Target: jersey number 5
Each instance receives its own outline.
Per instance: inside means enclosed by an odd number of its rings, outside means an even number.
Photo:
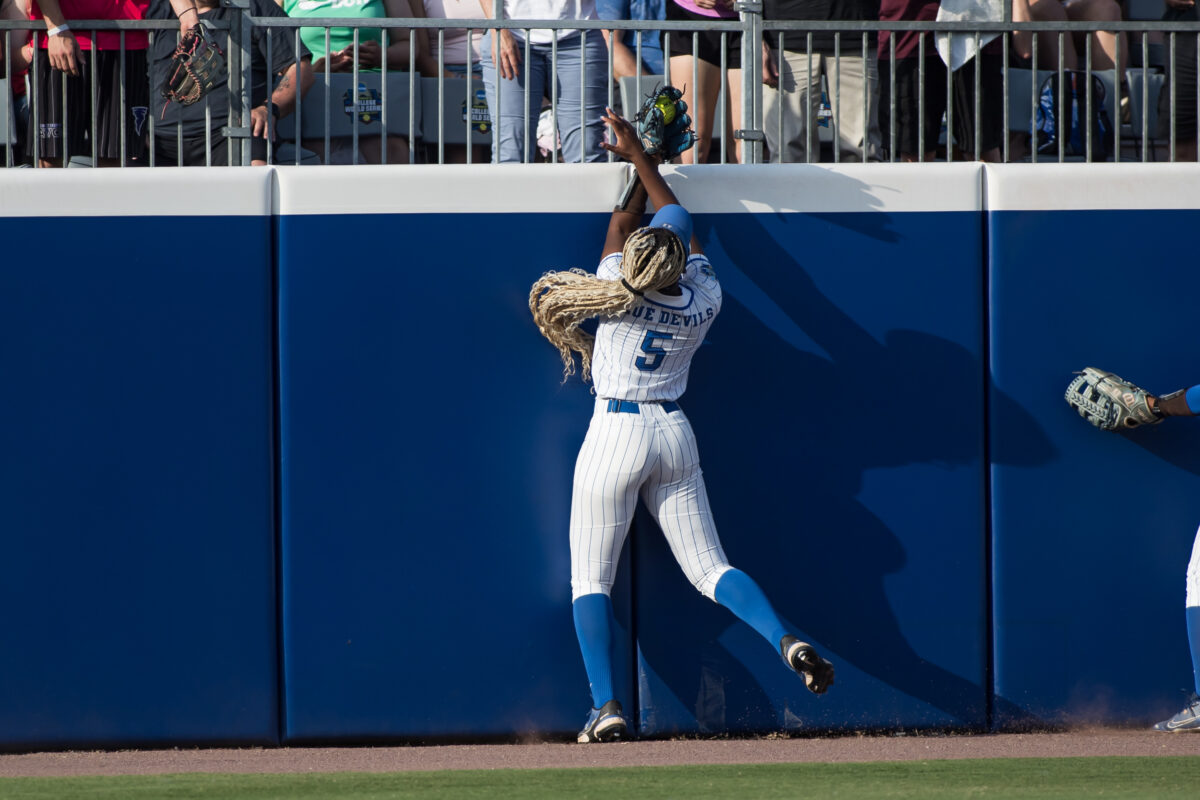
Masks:
[[[662,347],[658,346],[659,341],[673,339],[673,334],[654,331],[648,331],[641,344],[641,349],[646,355],[635,358],[635,365],[639,370],[648,372],[653,371],[660,367],[666,352]]]

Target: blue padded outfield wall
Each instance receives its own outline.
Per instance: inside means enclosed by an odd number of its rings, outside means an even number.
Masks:
[[[17,748],[209,742],[268,744],[279,741],[273,499],[273,414],[271,176],[262,172],[219,170],[197,188],[170,171],[128,170],[0,171],[0,418],[0,609],[0,747]]]
[[[1184,612],[1186,566],[1200,519],[1200,423],[1178,418],[1128,434],[1102,434],[1081,421],[1061,398],[1072,371],[1090,365],[1109,370],[1160,394],[1200,383],[1200,350],[1195,323],[1200,284],[1192,240],[1200,224],[1200,171],[1194,165],[1160,164],[1125,170],[1118,165],[1094,165],[1086,170],[1054,165],[987,169],[992,393],[989,418],[992,464],[995,681],[997,693],[1023,712],[1045,721],[1153,723],[1178,711],[1192,685]],[[1006,392],[1029,414],[1014,417],[995,399]],[[1017,722],[1008,706],[997,710],[1001,726]],[[1139,677],[1130,679],[1131,660]]]
[[[210,744],[295,744],[565,736],[579,729],[590,701],[571,622],[567,530],[573,464],[592,406],[586,385],[561,381],[559,359],[529,320],[528,287],[546,268],[595,267],[626,167],[599,165],[0,172],[0,368],[6,424],[0,437],[0,595],[9,614],[0,636],[0,748]],[[1184,567],[1200,515],[1196,422],[1182,419],[1130,435],[1099,433],[1061,401],[1073,369],[1101,365],[1163,393],[1200,381],[1187,301],[1196,295],[1188,238],[1200,211],[1200,170],[1180,165],[988,167],[960,165],[680,167],[668,170],[727,295],[682,403],[697,432],[714,512],[730,560],[758,580],[790,625],[826,650],[839,668],[834,690],[814,699],[765,642],[686,583],[648,515],[636,519],[616,589],[618,692],[642,734],[919,728],[974,730],[1077,722],[1146,723],[1174,712],[1191,680],[1183,616]]]

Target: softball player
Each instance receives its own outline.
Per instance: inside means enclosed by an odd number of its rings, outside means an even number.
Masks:
[[[1200,731],[1200,531],[1198,529],[1187,571],[1185,609],[1187,630],[1193,668],[1194,692],[1185,708],[1171,718],[1155,724],[1152,729],[1167,732]],[[1192,416],[1200,414],[1200,384],[1183,391],[1150,399],[1151,408],[1160,416]]]
[[[593,379],[596,397],[592,419],[576,463],[570,522],[573,611],[576,630],[592,692],[593,706],[578,742],[606,742],[628,738],[628,724],[613,693],[611,643],[614,622],[610,593],[622,548],[639,494],[660,526],[678,563],[698,591],[728,608],[766,638],[813,693],[823,694],[833,682],[833,665],[786,630],[758,585],[746,574],[730,566],[719,541],[701,473],[694,433],[678,402],[686,387],[691,360],[721,307],[722,291],[711,266],[691,233],[691,220],[659,173],[657,161],[646,154],[632,124],[606,109],[605,120],[616,141],[602,146],[633,163],[641,183],[626,208],[614,210],[596,275],[579,270],[546,273],[532,288],[529,305],[540,330],[561,353],[565,378],[574,372],[574,353],[580,356],[583,380]],[[648,227],[639,228],[648,196],[658,210]],[[578,326],[589,317],[600,317],[594,338]]]

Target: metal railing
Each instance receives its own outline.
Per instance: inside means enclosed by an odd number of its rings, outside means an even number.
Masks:
[[[833,34],[835,75],[841,76],[840,61],[853,56],[868,65],[886,66],[891,80],[862,95],[864,118],[885,109],[893,122],[901,110],[896,88],[896,35],[881,53],[876,49],[879,33],[919,32],[917,120],[925,118],[929,39],[935,34],[969,38],[979,53],[981,37],[997,33],[1001,57],[1001,161],[1092,161],[1096,151],[1107,151],[1114,160],[1173,160],[1200,150],[1200,128],[1184,142],[1176,130],[1197,127],[1190,117],[1200,105],[1200,84],[1183,88],[1196,93],[1195,107],[1171,75],[1183,44],[1200,43],[1200,22],[1125,21],[1115,22],[916,22],[763,20],[758,1],[737,3],[738,18],[705,23],[670,21],[617,21],[282,18],[250,16],[247,0],[225,0],[225,5],[241,10],[216,28],[228,54],[230,104],[224,124],[208,124],[204,141],[225,137],[231,164],[249,164],[251,152],[249,133],[253,27],[289,30],[294,51],[300,51],[300,28],[324,28],[327,50],[331,28],[352,29],[355,58],[350,80],[356,88],[363,78],[356,59],[362,29],[381,29],[409,36],[409,63],[396,70],[383,59],[377,115],[351,113],[350,149],[357,164],[361,142],[378,134],[385,164],[389,139],[396,135],[388,120],[405,119],[410,161],[444,162],[446,157],[448,88],[454,79],[446,78],[443,45],[446,30],[510,29],[524,36],[523,65],[527,76],[532,52],[528,31],[539,29],[580,31],[584,37],[601,37],[608,30],[636,32],[639,61],[646,37],[662,35],[664,53],[669,53],[671,37],[692,37],[692,75],[671,75],[668,57],[663,75],[637,72],[623,100],[626,107],[662,82],[698,86],[699,32],[719,33],[722,45],[741,35],[741,107],[735,124],[725,121],[731,100],[723,45],[720,66],[721,83],[714,109],[697,102],[693,115],[713,115],[713,138],[723,143],[712,160],[725,164],[727,142],[736,140],[741,162],[761,163],[768,138],[784,141],[783,114],[772,132],[764,124],[763,39],[779,54],[790,48],[814,60],[813,35]],[[932,151],[938,161],[985,158],[980,121],[985,117],[982,58],[972,58],[964,67],[973,82],[974,107],[956,108],[952,73],[946,69],[945,122],[936,142],[929,142],[921,125],[915,159],[923,162]],[[1067,90],[1047,92],[1047,72],[1063,88],[1070,74],[1063,57],[1065,36],[1087,36],[1077,71],[1083,76],[1082,106],[1091,118],[1110,108],[1110,121],[1103,144],[1095,141],[1094,117],[1086,120],[1084,154],[1073,153],[1062,135],[1049,150],[1038,145],[1043,132],[1038,120],[1052,110],[1060,121],[1071,112]],[[287,142],[268,137],[269,160],[300,164],[308,160],[304,141],[321,140],[316,157],[328,163],[334,135],[329,127],[336,114],[331,91],[323,91],[323,135],[306,136],[305,97],[298,95],[291,132]],[[828,88],[830,102],[805,120],[807,160],[842,161],[840,85],[836,80]],[[428,84],[438,97],[436,120],[421,120],[415,38],[421,32],[431,33],[439,72]],[[1011,63],[1013,35],[1022,32],[1035,33],[1031,63],[1038,64],[1038,41],[1054,40],[1059,54],[1057,69],[1039,71]],[[151,37],[178,35],[177,21],[72,22],[74,30],[120,31],[148,31]],[[1126,70],[1093,70],[1092,33],[1117,33],[1115,63],[1137,62]],[[608,72],[606,104],[616,108],[626,85],[617,80],[611,48],[603,65],[581,60],[579,92],[586,96],[589,68]],[[478,139],[482,124],[473,107],[473,92],[485,88],[482,79],[465,71],[462,133],[468,143]],[[24,41],[27,30],[44,39],[42,22],[0,20],[0,38],[6,54]],[[17,166],[21,156],[36,165],[42,160],[38,136],[22,136],[24,149],[9,145],[7,131],[0,130],[5,166]],[[38,131],[44,112],[38,105],[37,69],[28,71],[29,121],[23,127]],[[546,160],[558,161],[558,81],[549,93],[551,144]],[[883,161],[900,159],[896,124],[879,143]],[[953,142],[956,116],[966,114],[973,122],[974,142]],[[543,98],[526,83],[524,134],[529,141],[531,111],[541,108]],[[408,85],[399,110],[388,91],[397,76]],[[97,164],[95,112],[87,122],[92,164]],[[597,120],[584,101],[578,122],[584,131]],[[135,134],[125,128],[126,97],[121,92],[121,144]],[[162,134],[149,113],[145,134],[152,145]],[[1110,95],[1102,106],[1095,101],[1093,74]],[[0,96],[12,120],[18,114],[11,90]],[[855,160],[872,160],[871,143],[864,136]],[[1160,89],[1165,89],[1163,125],[1154,125]],[[1029,154],[1016,152],[1011,143],[1029,135]],[[99,91],[94,65],[88,78],[93,98]],[[551,47],[550,69],[558,70],[557,40]],[[333,84],[328,62],[317,80]],[[1151,51],[1163,50],[1163,64],[1152,65]],[[477,148],[467,145],[464,159],[470,164]],[[145,163],[159,166],[151,145]],[[272,64],[272,37],[268,35],[266,60]],[[281,144],[292,145],[286,158],[279,159]],[[612,159],[611,154],[588,151],[586,156]],[[67,166],[70,154],[64,145],[60,165]],[[176,128],[178,150],[182,150],[182,128]],[[121,87],[125,86],[125,62],[121,59]],[[495,95],[512,89],[501,81]],[[36,58],[46,58],[46,51],[35,47]]]

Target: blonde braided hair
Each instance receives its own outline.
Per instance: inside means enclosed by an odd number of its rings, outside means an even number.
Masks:
[[[686,261],[686,252],[678,236],[663,228],[641,228],[630,235],[623,248],[621,270],[623,278],[618,281],[605,280],[579,269],[546,272],[532,287],[529,300],[530,309],[539,330],[558,350],[564,364],[563,377],[564,383],[575,371],[573,352],[580,355],[582,380],[590,381],[594,337],[579,327],[582,322],[594,316],[615,317],[627,312],[644,292],[662,289],[675,283],[682,274]]]

